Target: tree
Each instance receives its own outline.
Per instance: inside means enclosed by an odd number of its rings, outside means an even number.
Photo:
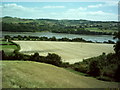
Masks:
[[[8,35],[6,35],[3,37],[7,40],[10,40],[12,38]]]
[[[30,60],[35,61],[41,62],[40,61],[40,57],[38,52],[35,52],[37,53],[33,53],[35,54],[31,56],[30,59]]]
[[[116,41],[118,42],[114,45],[114,49],[117,55],[120,55],[120,41]]]
[[[116,32],[114,38],[113,36],[114,39],[118,38],[120,41],[120,30],[117,34]]]
[[[120,55],[120,31],[115,35],[114,39],[118,39],[118,40],[114,46],[114,49],[117,55]]]
[[[48,53],[47,58],[46,56],[47,62],[46,63],[52,64],[57,66],[61,66],[62,63],[61,58],[59,55],[53,53],[53,54]]]
[[[115,77],[116,81],[118,81],[119,83],[120,79],[120,66],[119,64],[115,73]]]
[[[5,53],[3,49],[2,51],[0,51],[2,58],[2,60],[6,60],[7,59],[7,55]]]
[[[94,60],[90,62],[89,69],[89,74],[92,76],[96,76],[94,77],[99,76],[100,76],[101,72],[100,69],[99,62],[95,60]]]

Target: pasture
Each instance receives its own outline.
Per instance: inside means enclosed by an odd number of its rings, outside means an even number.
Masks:
[[[5,53],[9,55],[15,50],[17,49],[17,46],[11,43],[12,42],[0,41],[0,50],[4,50]]]
[[[55,53],[59,55],[60,57],[61,55],[62,61],[66,62],[73,63],[80,61],[82,61],[84,59],[92,57],[98,56],[102,54],[104,51],[107,55],[107,53],[112,53],[114,52],[113,47],[114,44],[105,44],[95,43],[91,43],[75,42],[64,42],[48,41],[13,41],[18,44],[19,44],[21,48],[20,52],[21,52],[25,54],[35,54],[33,53],[38,52],[41,56],[45,56],[49,53]]]
[[[30,61],[2,61],[2,87],[5,88],[116,88],[118,87],[118,83],[112,82],[107,82],[94,79],[96,78],[82,76],[74,73],[70,72],[69,71],[62,68],[47,64],[34,62]]]

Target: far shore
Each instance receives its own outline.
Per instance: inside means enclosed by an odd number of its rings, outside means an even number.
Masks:
[[[59,55],[60,57],[61,55],[62,60],[65,62],[73,63],[81,61],[84,59],[97,56],[101,55],[103,52],[107,54],[110,53],[114,53],[114,49],[113,48],[114,44],[97,43],[93,43],[77,42],[64,42],[60,41],[62,42],[56,41],[13,41],[18,44],[19,44],[21,48],[20,52],[24,53],[25,54],[35,54],[33,53],[38,52],[41,56],[45,56],[49,53],[55,53]]]

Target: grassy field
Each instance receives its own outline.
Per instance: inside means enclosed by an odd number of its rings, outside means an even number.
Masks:
[[[4,50],[5,53],[8,54],[8,55],[11,54],[11,52],[13,52],[14,50],[17,49],[17,46],[16,45],[9,45],[10,44],[13,44],[9,42],[6,42],[6,41],[0,41],[0,44],[6,44],[6,45],[0,45],[0,50]],[[8,44],[8,45],[7,45]]]
[[[96,80],[96,79],[91,77],[87,77],[70,72],[69,71],[62,68],[57,67],[52,65],[41,63],[26,61],[2,61],[2,82],[3,88],[112,88],[110,87],[114,88],[118,87],[118,83],[112,82],[108,82]]]
[[[13,44],[10,42],[4,41],[0,41],[0,44]]]
[[[46,41],[13,41],[18,44],[19,44],[21,48],[20,52],[27,54],[32,54],[36,52],[37,52],[41,53],[39,54],[45,56],[49,53],[55,53],[61,56],[63,61],[69,62],[72,63],[76,62],[81,61],[84,59],[100,55],[104,52],[106,53],[110,53],[114,52],[113,48],[113,44],[103,44],[93,43],[89,43],[73,42],[62,42]]]
[[[86,30],[87,30],[95,32],[102,32],[113,33],[118,31],[116,30],[101,30],[98,28],[86,28]]]

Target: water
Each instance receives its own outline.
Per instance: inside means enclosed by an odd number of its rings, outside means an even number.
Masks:
[[[98,41],[96,42],[102,42],[110,40],[115,42],[117,40],[114,40],[112,35],[83,35],[69,34],[58,33],[44,32],[2,32],[2,37],[6,35],[15,36],[21,35],[22,36],[37,36],[41,37],[44,36],[50,38],[48,37],[53,37],[54,36],[58,39],[59,38],[63,38],[64,37],[72,39],[75,38],[82,38],[88,41],[90,40],[94,42]]]

